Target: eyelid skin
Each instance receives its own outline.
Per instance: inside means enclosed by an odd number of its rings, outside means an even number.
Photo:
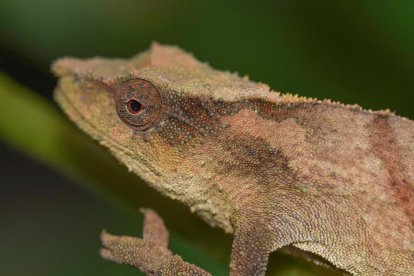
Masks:
[[[143,131],[148,129],[155,124],[159,122],[161,115],[161,98],[158,90],[151,82],[141,79],[132,79],[122,83],[122,84],[116,88],[115,95],[116,104],[118,115],[125,124],[135,130]],[[130,100],[135,100],[141,105],[141,109],[136,112],[129,106]]]

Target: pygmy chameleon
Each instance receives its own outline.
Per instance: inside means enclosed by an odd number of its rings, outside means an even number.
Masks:
[[[110,150],[117,159],[158,191],[187,205],[209,224],[234,234],[229,275],[265,275],[269,253],[287,245],[322,257],[341,270],[354,275],[414,275],[414,122],[386,111],[369,111],[355,105],[351,106],[325,100],[317,100],[271,91],[267,85],[255,82],[233,73],[216,70],[178,48],[154,43],[148,50],[130,59],[87,59],[63,58],[54,63],[53,71],[60,79],[55,94],[56,100],[74,123]],[[107,259],[136,266],[150,275],[210,275],[206,271],[181,259],[167,248],[168,233],[160,217],[154,211],[146,209],[143,238],[119,237],[103,232],[101,255]]]

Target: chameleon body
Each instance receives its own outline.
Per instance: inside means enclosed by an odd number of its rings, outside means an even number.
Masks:
[[[264,275],[269,253],[287,245],[321,256],[336,267],[354,275],[414,275],[414,122],[386,111],[370,111],[325,100],[318,100],[273,92],[264,84],[256,83],[232,73],[216,70],[176,47],[154,44],[148,50],[130,59],[108,59],[96,58],[85,60],[66,58],[57,61],[53,66],[53,71],[60,79],[55,96],[61,107],[76,124],[106,147],[128,168],[162,193],[187,205],[211,225],[234,234],[230,267],[230,275]],[[208,274],[202,269],[191,265],[169,252],[165,243],[166,231],[156,214],[150,213],[156,223],[148,222],[142,239],[125,237],[121,238],[104,233],[103,238],[105,247],[101,254],[108,259],[134,265],[151,275],[173,275],[177,273]],[[162,232],[162,235],[145,234],[146,231]]]

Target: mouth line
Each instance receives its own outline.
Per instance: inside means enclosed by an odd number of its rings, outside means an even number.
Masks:
[[[81,129],[86,133],[90,134],[93,139],[99,142],[103,141],[97,138],[102,137],[112,145],[115,149],[120,151],[124,155],[132,158],[132,156],[137,155],[140,160],[143,160],[142,156],[136,152],[132,152],[115,140],[107,135],[101,130],[97,127],[88,121],[82,113],[76,106],[74,103],[62,89],[58,89],[60,90],[54,93],[60,94],[56,98],[60,96],[63,100],[56,100],[58,104],[61,108],[74,123]],[[69,109],[73,112],[79,117],[80,121],[75,121],[70,114]]]
[[[134,173],[137,177],[142,179],[153,187],[157,189],[157,187],[153,182],[153,177],[161,177],[162,174],[154,167],[149,163],[139,151],[133,152],[106,134],[96,126],[91,123],[81,112],[63,89],[58,88],[55,94],[56,101],[61,108],[66,114],[69,119],[79,128],[101,144],[110,151],[110,152],[129,172],[134,171]],[[79,117],[78,121],[75,120],[74,115]],[[73,111],[74,116],[69,115]]]

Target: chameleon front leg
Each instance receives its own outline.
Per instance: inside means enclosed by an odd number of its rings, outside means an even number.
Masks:
[[[206,276],[211,274],[196,266],[188,263],[183,260],[177,255],[173,255],[168,248],[168,232],[161,218],[152,209],[140,209],[144,215],[143,238],[139,238],[123,236],[115,236],[103,231],[101,235],[101,239],[104,247],[100,252],[102,257],[107,260],[113,261],[117,263],[131,265],[150,275],[170,276],[175,275],[195,275]]]
[[[230,268],[230,276],[261,276],[265,275],[266,270],[268,261],[268,257],[270,253],[270,250],[266,250],[260,240],[252,239],[248,238],[244,236],[237,232],[233,241]]]
[[[269,227],[270,223],[258,213],[251,212],[241,216],[236,219],[235,228],[235,233],[232,247],[230,267],[230,276],[264,276],[266,271],[269,255],[275,248],[281,247],[283,242],[282,239],[278,239],[270,229]]]

